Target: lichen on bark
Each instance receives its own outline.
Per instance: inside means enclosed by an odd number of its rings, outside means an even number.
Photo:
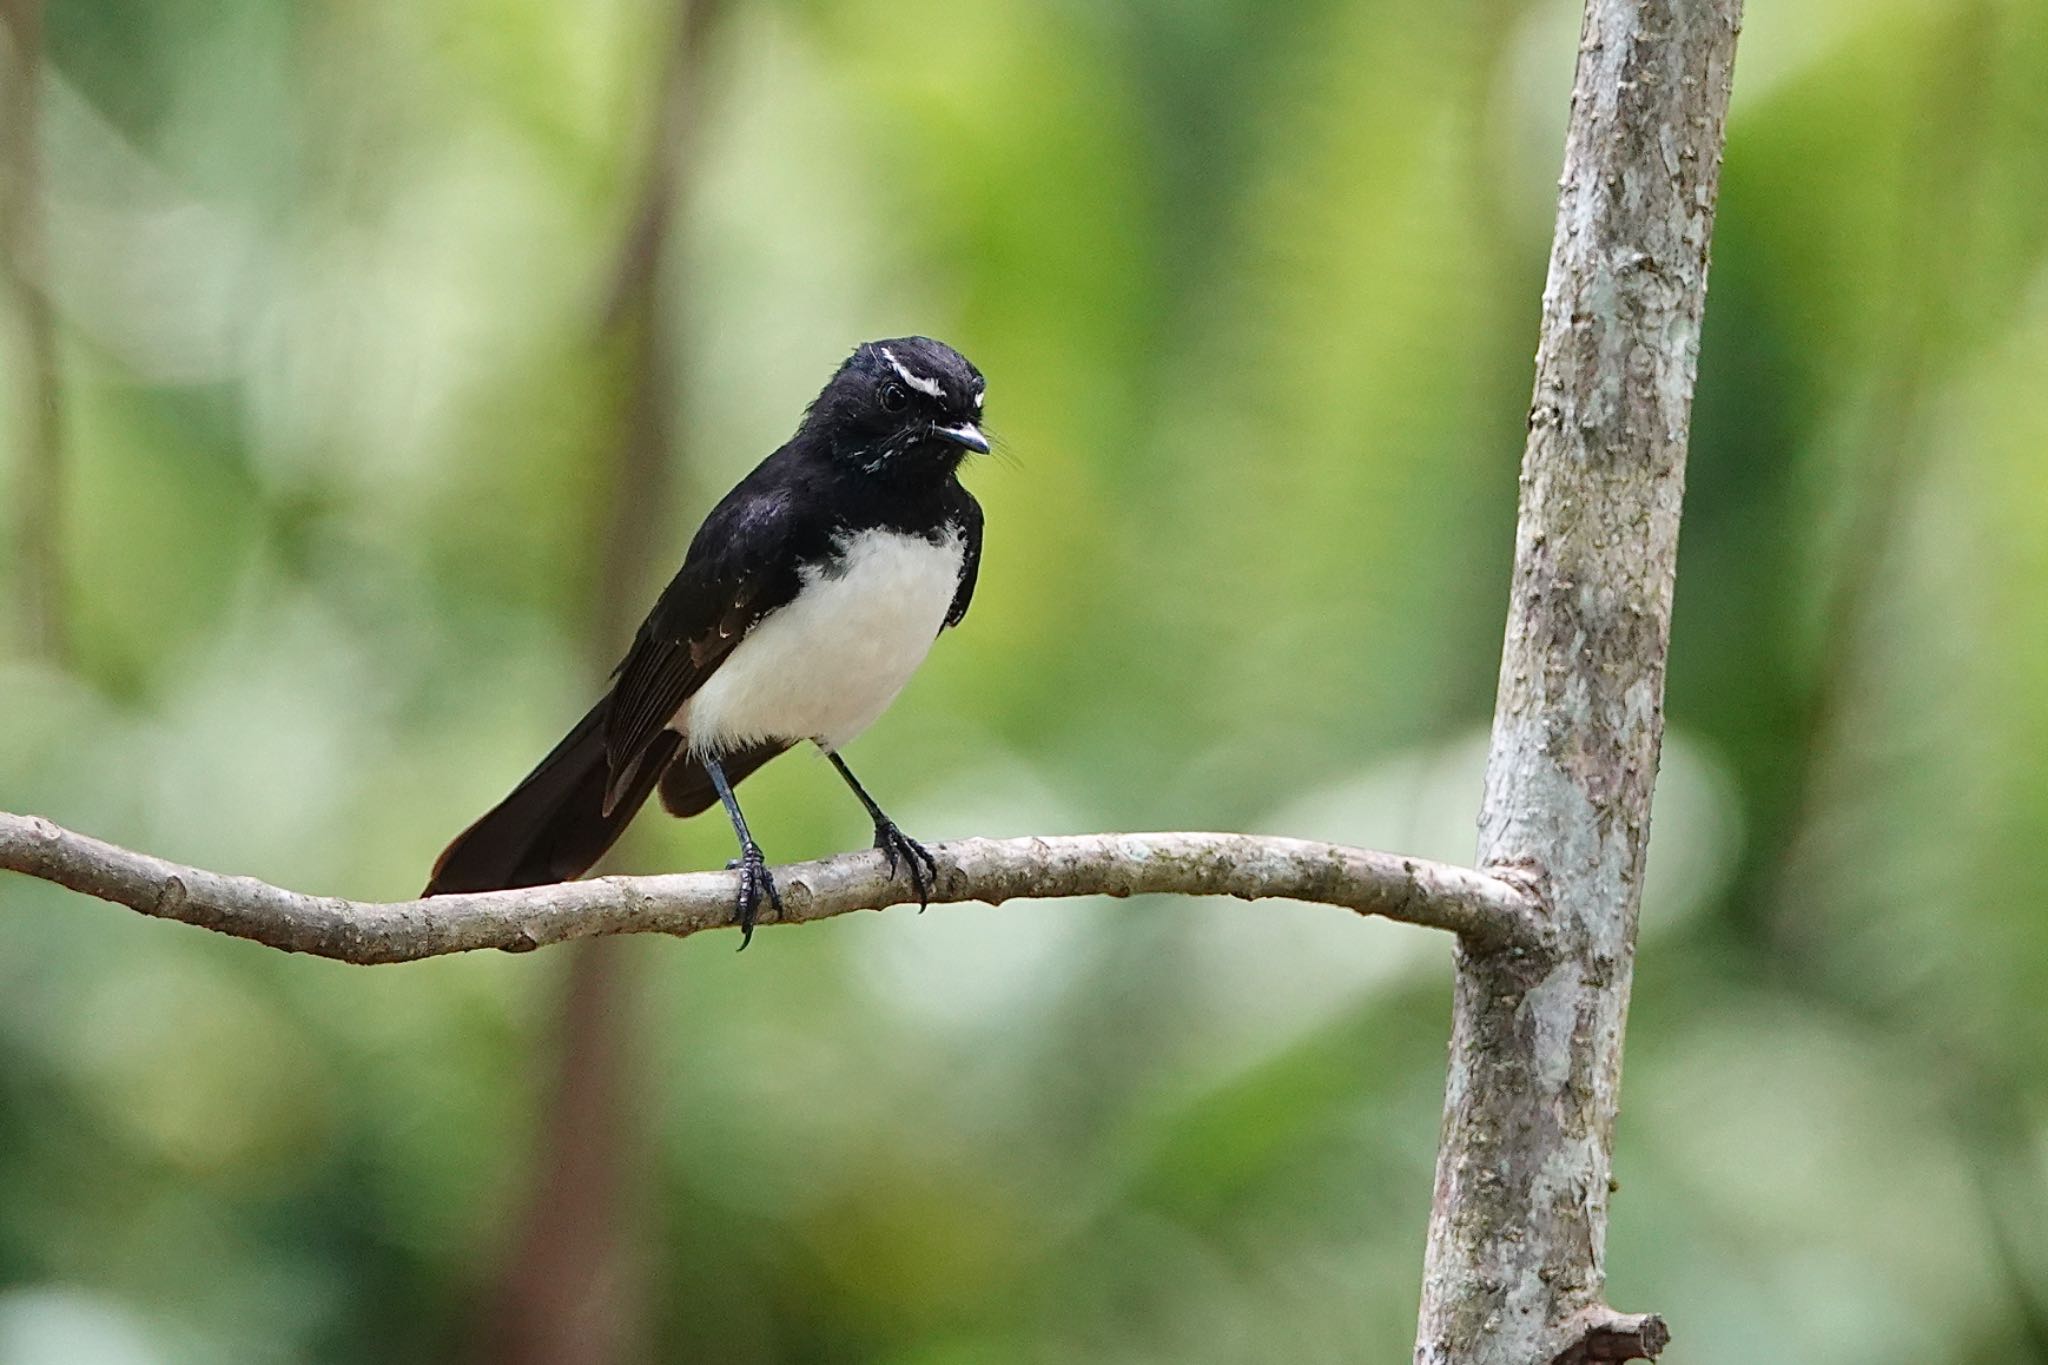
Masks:
[[[1740,0],[1587,0],[1522,475],[1516,556],[1479,840],[1481,866],[1531,881],[1545,906],[1551,936],[1538,952],[1462,945],[1458,958],[1451,1061],[1416,1356],[1425,1365],[1533,1365],[1569,1354],[1601,1315],[1611,1151],[1643,865],[1663,721],[1662,700],[1692,390]]]

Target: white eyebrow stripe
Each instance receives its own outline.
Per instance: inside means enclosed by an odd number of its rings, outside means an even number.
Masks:
[[[895,357],[888,347],[882,347],[879,352],[889,364],[908,386],[934,398],[943,398],[943,387],[936,381],[914,373]]]
[[[985,386],[975,392],[973,396],[973,400],[975,407],[979,410],[983,407],[986,393]]]

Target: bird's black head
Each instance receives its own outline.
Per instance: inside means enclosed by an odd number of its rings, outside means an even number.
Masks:
[[[858,347],[811,405],[801,435],[820,441],[835,457],[869,473],[890,478],[949,475],[969,451],[986,453],[990,447],[980,427],[985,389],[982,373],[950,346],[924,336],[870,342]]]

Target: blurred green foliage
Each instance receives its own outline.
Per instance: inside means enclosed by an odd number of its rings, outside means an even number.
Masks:
[[[712,31],[661,314],[672,335],[676,476],[650,596],[710,500],[783,437],[837,360],[863,337],[928,331],[983,367],[1006,458],[973,469],[990,529],[976,610],[854,756],[871,787],[922,837],[1154,827],[1255,828],[1469,859],[1576,15],[1570,2],[729,0]],[[1615,1303],[1667,1311],[1691,1361],[2048,1362],[2048,931],[2038,870],[2048,796],[2048,10],[2039,0],[1756,0],[1743,36],[1698,400],[1657,818],[1608,1253]],[[671,11],[654,0],[74,0],[49,6],[42,143],[62,368],[70,663],[0,657],[0,803],[183,860],[365,899],[410,895],[444,839],[508,786],[585,705],[594,669],[587,639],[626,383],[601,307],[640,181]],[[635,985],[631,1122],[647,1134],[631,1209],[651,1359],[916,1364],[1401,1360],[1409,1349],[1440,1099],[1449,958],[1440,938],[1309,907],[1171,902],[900,911],[769,933],[742,958],[726,936],[624,945]],[[366,971],[288,958],[11,879],[0,883],[0,1365],[438,1361],[474,1342],[531,1182],[567,952]],[[861,813],[817,762],[795,757],[749,783],[749,815],[778,859],[863,844]],[[709,867],[729,854],[723,827],[647,819],[622,867]],[[0,316],[0,366],[26,363],[18,319]]]

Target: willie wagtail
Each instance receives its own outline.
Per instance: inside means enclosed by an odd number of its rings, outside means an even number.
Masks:
[[[805,739],[820,746],[865,808],[893,873],[902,865],[921,904],[928,900],[937,868],[931,854],[897,828],[855,778],[838,751],[880,716],[920,665],[938,634],[965,617],[976,582],[984,518],[978,503],[956,479],[964,455],[990,449],[980,427],[986,382],[959,352],[927,337],[868,342],[856,349],[810,406],[795,436],[756,467],[710,512],[597,704],[508,796],[454,839],[437,861],[424,895],[530,886],[577,878],[602,857],[656,786],[669,813],[687,818],[721,801],[739,839],[737,919],[748,942],[764,897],[780,911],[781,899],[732,789],[764,763]]]

